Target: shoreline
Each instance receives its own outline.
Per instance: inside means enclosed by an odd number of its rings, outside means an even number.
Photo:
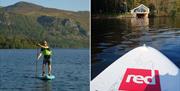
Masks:
[[[127,14],[121,14],[123,15],[119,14],[114,15],[116,14],[95,14],[90,17],[93,19],[105,19],[103,18],[110,19],[115,19],[128,18],[133,18],[133,15],[129,13],[125,13]]]
[[[115,14],[117,15],[113,14],[97,14],[91,15],[91,18],[94,19],[116,19],[129,18],[136,18],[134,17],[133,16],[133,15],[129,13],[125,13],[127,14]],[[150,18],[163,17],[173,17],[171,18],[176,17],[178,17],[178,15],[174,16],[161,15],[157,15],[155,16],[151,17],[153,16],[147,17]]]

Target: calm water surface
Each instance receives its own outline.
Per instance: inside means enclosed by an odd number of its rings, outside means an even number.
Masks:
[[[157,49],[167,56],[170,60],[172,60],[180,69],[180,17],[171,18],[167,17],[159,17],[155,18],[139,19],[134,18],[118,19],[93,19],[92,22],[92,35],[91,39],[92,49],[92,55],[91,60],[92,58],[91,64],[92,62],[91,69],[91,80],[95,77],[113,62],[127,52],[135,48],[136,47],[141,46],[144,44],[151,46]]]
[[[89,50],[87,49],[54,49],[53,51],[54,55],[52,58],[52,73],[57,77],[53,80],[49,81],[45,81],[35,78],[35,62],[36,58],[37,50],[29,49],[0,49],[0,91],[88,91],[89,89]],[[41,74],[41,71],[42,59],[38,61],[38,74]]]

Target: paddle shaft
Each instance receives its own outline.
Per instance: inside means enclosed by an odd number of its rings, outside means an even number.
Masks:
[[[35,77],[37,77],[37,64],[38,60],[36,59],[35,68]],[[38,48],[37,51],[37,57],[36,58],[38,57]]]

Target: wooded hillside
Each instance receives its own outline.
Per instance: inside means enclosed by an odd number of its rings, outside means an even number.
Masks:
[[[25,2],[19,2],[15,4],[10,6],[0,8],[0,48],[35,48],[37,43],[43,41],[43,40],[47,40],[51,47],[72,48],[88,48],[89,44],[89,31],[90,33],[89,26],[89,12],[87,11],[83,11],[77,12],[61,10],[56,9],[48,8],[34,4]]]
[[[175,16],[180,15],[180,0],[92,0],[92,14],[110,14],[114,13],[118,14],[122,14],[126,12],[128,12],[132,9],[140,5],[141,4],[143,4],[150,8],[150,16]]]

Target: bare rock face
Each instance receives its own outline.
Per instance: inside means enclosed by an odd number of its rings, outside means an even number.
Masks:
[[[52,16],[41,16],[37,18],[37,22],[43,26],[43,27],[48,28],[49,28],[50,31],[59,31],[65,33],[71,33],[69,32],[79,34],[86,36],[87,36],[86,33],[85,29],[83,29],[81,25],[74,21],[70,19],[66,18],[56,18]]]

